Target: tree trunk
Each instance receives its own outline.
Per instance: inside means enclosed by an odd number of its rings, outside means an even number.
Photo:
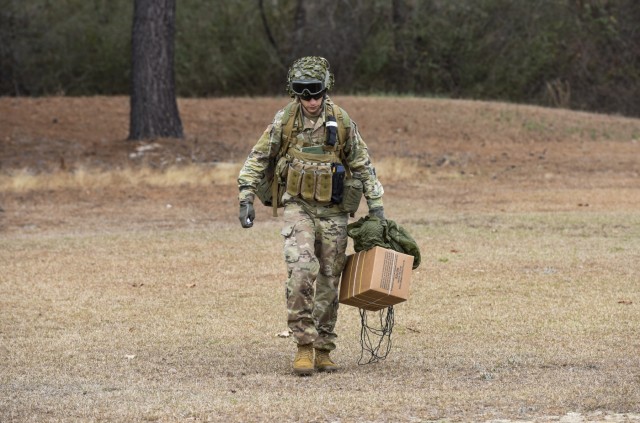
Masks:
[[[183,138],[183,131],[175,94],[174,57],[175,0],[135,0],[132,33],[132,63],[130,128],[129,140],[149,139],[158,137]]]

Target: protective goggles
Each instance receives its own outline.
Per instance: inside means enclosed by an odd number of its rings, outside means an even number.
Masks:
[[[310,81],[293,81],[291,84],[291,90],[297,95],[303,97],[303,99],[312,98],[316,99],[320,98],[326,88],[323,82],[316,80],[312,80]]]
[[[305,101],[310,101],[311,99],[316,100],[317,100],[321,99],[324,95],[325,91],[323,91],[319,93],[314,95],[310,95],[304,94],[305,95],[300,95],[299,98]]]

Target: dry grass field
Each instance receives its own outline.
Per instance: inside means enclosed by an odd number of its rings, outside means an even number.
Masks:
[[[285,98],[179,100],[187,139],[127,142],[128,98],[0,98],[0,422],[84,421],[381,422],[470,421],[640,422],[640,120],[499,103],[387,97],[336,97],[359,125],[385,187],[385,213],[410,231],[422,250],[422,265],[414,272],[409,301],[396,306],[392,350],[385,362],[360,366],[360,317],[355,307],[340,308],[338,348],[334,354],[342,371],[299,378],[289,371],[294,348],[290,339],[275,336],[286,329],[280,221],[259,205],[255,227],[244,231],[238,223],[235,180],[240,164]]]

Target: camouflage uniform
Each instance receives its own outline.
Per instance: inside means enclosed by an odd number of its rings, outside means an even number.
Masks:
[[[346,258],[348,214],[340,211],[336,205],[305,200],[298,196],[293,197],[286,193],[283,198],[285,223],[281,233],[284,238],[284,255],[288,271],[288,279],[286,285],[286,297],[289,327],[293,333],[295,342],[300,345],[312,344],[316,349],[333,350],[336,336],[334,329],[337,319],[339,282]],[[281,109],[275,116],[272,124],[268,126],[246,160],[238,178],[240,192],[239,201],[253,201],[257,185],[270,162],[278,153],[281,147],[283,126],[282,122],[285,109]],[[344,147],[345,164],[350,170],[353,176],[361,180],[369,209],[382,207],[383,188],[377,178],[369,157],[368,150],[359,133],[355,122],[351,121]],[[323,106],[323,112],[315,119],[303,117],[300,109],[295,119],[302,119],[299,131],[294,131],[289,149],[324,145],[326,141],[325,126],[327,103],[332,101],[326,96]]]

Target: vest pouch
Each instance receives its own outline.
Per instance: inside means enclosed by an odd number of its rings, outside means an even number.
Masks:
[[[316,173],[312,168],[307,168],[302,171],[300,194],[303,199],[310,201],[314,200],[315,187],[316,183]]]
[[[315,200],[319,202],[328,203],[331,201],[332,195],[332,174],[328,171],[316,171],[316,181]]]
[[[278,161],[275,166],[274,175],[275,182],[277,185],[277,198],[271,201],[277,201],[277,206],[282,208],[282,199],[286,189],[285,182],[285,178],[287,174],[288,164],[288,159],[283,156]]]
[[[344,212],[349,213],[355,213],[359,207],[361,199],[363,195],[363,186],[362,182],[358,179],[354,178],[346,178],[344,181],[344,185],[342,201],[339,205],[339,209]]]
[[[342,164],[338,163],[332,163],[332,185],[331,202],[334,204],[339,204],[342,202],[344,189],[344,181],[346,174],[345,168]]]
[[[288,168],[287,177],[286,192],[293,197],[298,196],[301,192],[302,174],[301,169],[296,167],[292,162]]]
[[[275,169],[275,177],[279,180],[277,181],[283,185],[283,183],[284,179],[287,175],[289,160],[288,158],[284,156],[280,158],[276,164]]]

